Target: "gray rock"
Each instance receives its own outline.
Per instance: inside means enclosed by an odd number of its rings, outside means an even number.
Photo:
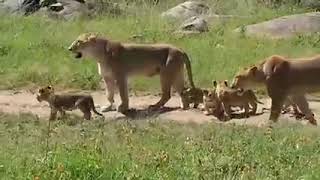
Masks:
[[[180,27],[181,30],[184,31],[190,31],[205,32],[209,31],[208,23],[207,22],[204,18],[196,16],[195,16],[193,17],[192,17],[184,22]]]
[[[0,5],[3,10],[7,10],[9,12],[17,12],[22,6],[22,4],[24,0],[5,0],[1,3],[0,4]]]
[[[301,3],[304,7],[306,7],[314,9],[320,10],[320,0],[302,0]]]
[[[39,12],[36,13],[36,15],[39,15],[54,19],[67,20],[71,20],[84,16],[88,16],[89,14],[86,4],[79,2],[75,0],[57,0],[57,3],[48,5],[47,7],[41,8]]]
[[[187,1],[185,2],[180,4],[166,11],[161,14],[161,17],[165,18],[169,20],[176,21],[184,21],[191,17],[198,16],[206,14],[209,14],[209,10],[210,10],[208,6],[200,1]]]
[[[58,12],[63,10],[64,8],[64,6],[60,3],[55,3],[48,6],[48,7],[51,11],[55,11]]]
[[[2,0],[4,1],[0,2],[0,10],[3,11],[13,14],[16,14],[29,15],[37,11],[40,7],[39,0]]]
[[[289,38],[298,34],[309,34],[317,32],[320,32],[320,12],[314,12],[312,13],[300,14],[285,16],[271,20],[260,23],[244,26],[242,29],[241,27],[236,29],[235,32],[239,32],[243,33],[248,36],[263,37],[275,39],[282,38]]]

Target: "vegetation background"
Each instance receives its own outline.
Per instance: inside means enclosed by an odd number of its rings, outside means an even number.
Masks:
[[[71,117],[63,122],[54,122],[48,131],[47,122],[30,114],[11,115],[0,113],[0,179],[96,179],[266,179],[320,179],[320,146],[319,129],[296,125],[290,126],[279,123],[271,134],[265,134],[265,129],[212,123],[200,125],[196,124],[180,124],[153,118],[134,121],[123,120],[102,122],[98,121],[78,123],[78,117]],[[247,17],[211,26],[210,32],[195,36],[181,37],[174,35],[175,26],[160,19],[160,13],[183,1],[179,0],[161,0],[157,3],[151,0],[115,0],[113,1],[128,6],[127,13],[116,16],[109,11],[107,4],[112,1],[96,0],[101,6],[100,17],[93,19],[85,18],[70,22],[49,20],[34,16],[23,17],[2,15],[0,19],[0,89],[23,88],[27,86],[52,84],[62,88],[88,89],[93,90],[99,89],[100,78],[94,61],[85,61],[77,62],[67,50],[68,45],[81,33],[90,31],[99,32],[113,39],[124,41],[149,43],[158,42],[171,43],[184,49],[191,56],[194,79],[199,86],[210,87],[212,79],[230,79],[239,68],[256,62],[261,59],[272,54],[280,54],[290,56],[306,56],[315,54],[319,49],[320,35],[316,34],[308,36],[301,36],[288,40],[273,40],[249,38],[231,31],[237,27],[270,19],[284,15],[311,11],[300,6],[296,0],[208,0],[207,2],[217,14],[238,15]],[[130,85],[135,90],[158,90],[157,77],[149,79],[138,77],[132,79]],[[142,35],[143,38],[136,40],[130,39],[134,35]]]
[[[68,45],[80,34],[84,32],[99,32],[110,38],[121,41],[145,43],[163,42],[173,44],[184,49],[192,59],[192,65],[195,82],[200,86],[207,87],[211,86],[212,79],[230,79],[239,68],[253,63],[272,54],[278,54],[292,56],[302,56],[313,55],[319,47],[319,34],[306,37],[301,36],[288,40],[260,40],[239,35],[232,32],[235,28],[248,24],[259,22],[283,15],[305,12],[309,10],[296,6],[294,1],[277,1],[273,4],[268,1],[248,0],[215,0],[207,1],[215,14],[247,16],[223,23],[219,23],[210,27],[210,32],[195,36],[183,37],[172,34],[176,27],[160,18],[160,13],[183,1],[177,0],[164,0],[155,5],[153,0],[114,1],[121,4],[127,4],[126,12],[116,16],[108,11],[108,0],[94,0],[101,4],[101,14],[98,18],[92,19],[85,18],[75,21],[56,21],[33,16],[23,17],[15,17],[3,15],[0,21],[0,89],[7,89],[23,87],[29,85],[43,85],[49,82],[56,86],[67,88],[95,89],[99,88],[100,78],[97,73],[97,67],[94,61],[86,61],[78,62],[67,50]],[[132,79],[131,86],[135,90],[157,90],[158,84],[157,78],[145,78],[139,77]],[[144,38],[133,40],[132,35],[140,35]]]

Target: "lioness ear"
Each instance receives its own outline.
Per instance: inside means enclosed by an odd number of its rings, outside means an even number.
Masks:
[[[202,91],[204,95],[208,95],[208,90],[202,90]]]
[[[217,81],[215,80],[212,81],[214,87],[217,87]]]

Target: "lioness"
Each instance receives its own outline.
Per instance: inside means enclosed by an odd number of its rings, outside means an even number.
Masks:
[[[52,86],[46,86],[46,87],[40,88],[36,97],[36,98],[39,102],[43,101],[47,101],[49,103],[51,110],[49,120],[55,120],[56,118],[57,113],[59,110],[60,116],[64,116],[66,110],[71,111],[77,108],[81,110],[84,115],[84,119],[89,120],[91,119],[91,110],[96,114],[100,116],[104,116],[101,113],[97,112],[95,108],[94,103],[92,96],[88,95],[71,95],[67,94],[61,95],[56,95]]]
[[[277,121],[283,104],[289,94],[292,100],[313,126],[318,124],[309,107],[309,105],[305,97],[306,93],[318,91],[320,90],[320,78],[317,77],[320,75],[320,56],[316,56],[311,58],[297,59],[289,59],[278,55],[274,55],[267,58],[259,64],[250,67],[238,72],[234,78],[232,86],[239,88],[251,88],[257,85],[261,84],[266,86],[268,94],[272,98],[271,113],[269,119],[275,122]]]
[[[193,108],[197,108],[200,103],[203,103],[203,94],[204,96],[203,91],[205,91],[199,88],[186,88],[182,91],[182,95],[186,102],[187,105],[188,103],[188,106],[193,103]]]
[[[75,54],[75,58],[88,57],[92,57],[97,61],[101,75],[104,79],[107,88],[108,100],[110,104],[109,108],[113,106],[114,100],[114,93],[115,85],[119,86],[119,91],[121,99],[121,103],[117,111],[124,113],[129,109],[128,89],[127,82],[128,76],[135,74],[139,74],[151,77],[158,74],[160,75],[160,80],[162,93],[161,98],[158,102],[150,106],[151,109],[157,109],[165,105],[171,97],[171,87],[173,86],[181,97],[181,106],[184,110],[188,105],[181,94],[184,88],[184,64],[186,66],[188,77],[191,88],[195,88],[193,80],[190,61],[186,53],[180,49],[171,45],[165,44],[143,44],[123,43],[104,38],[92,33],[81,34],[67,49]]]
[[[217,96],[221,102],[225,113],[225,118],[226,120],[230,119],[231,115],[231,107],[233,107],[237,106],[246,109],[244,113],[245,117],[249,117],[250,104],[252,107],[252,113],[256,115],[257,107],[257,103],[263,104],[263,103],[257,100],[257,98],[252,90],[234,89],[230,87],[229,86],[227,81],[225,80],[226,81],[222,81],[216,82],[218,81],[213,81],[214,86],[216,89]]]

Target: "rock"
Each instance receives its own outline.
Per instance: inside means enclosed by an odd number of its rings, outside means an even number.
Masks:
[[[209,14],[209,7],[203,3],[199,1],[187,1],[185,2],[180,4],[166,11],[161,14],[161,17],[165,18],[169,20],[176,21],[184,21],[192,17],[196,16],[200,16],[205,14]]]
[[[33,12],[37,11],[40,7],[39,0],[4,0],[0,5],[1,9],[6,11],[10,13],[20,13],[26,15],[32,14]]]
[[[263,37],[275,39],[282,38],[289,38],[298,34],[308,34],[318,32],[320,32],[320,12],[312,12],[314,13],[297,14],[295,15],[285,16],[271,20],[260,23],[245,26],[242,28],[237,28],[234,32],[241,32],[249,36],[259,37]]]
[[[4,0],[4,1],[0,3],[1,9],[5,10],[12,13],[15,12],[17,12],[20,8],[22,6],[23,0]]]
[[[319,12],[320,8],[320,1],[318,0],[303,0],[300,2],[302,6],[318,10]]]
[[[196,16],[195,16],[188,19],[180,26],[180,30],[185,31],[192,31],[201,32],[205,32],[209,31],[208,23],[207,22],[204,18]]]
[[[29,15],[35,12],[40,9],[40,0],[24,0],[22,4],[22,7],[20,9],[24,14],[25,15]]]
[[[64,8],[64,6],[60,3],[55,3],[48,6],[48,7],[51,11],[55,11],[58,12],[63,10]]]
[[[91,14],[96,15],[97,15],[105,14],[118,16],[124,13],[122,12],[124,11],[121,7],[119,3],[117,3],[106,1],[91,1],[93,2],[88,1],[87,4],[88,8],[91,12]]]
[[[58,1],[56,0],[40,0],[40,6],[43,7],[49,7],[50,5],[58,3]]]
[[[89,16],[89,11],[87,6],[83,3],[79,2],[75,0],[57,0],[57,3],[51,4],[52,3],[56,1],[49,1],[51,2],[45,1],[43,2],[46,7],[40,9],[40,11],[35,15],[40,15],[54,19],[71,20],[84,16]]]

